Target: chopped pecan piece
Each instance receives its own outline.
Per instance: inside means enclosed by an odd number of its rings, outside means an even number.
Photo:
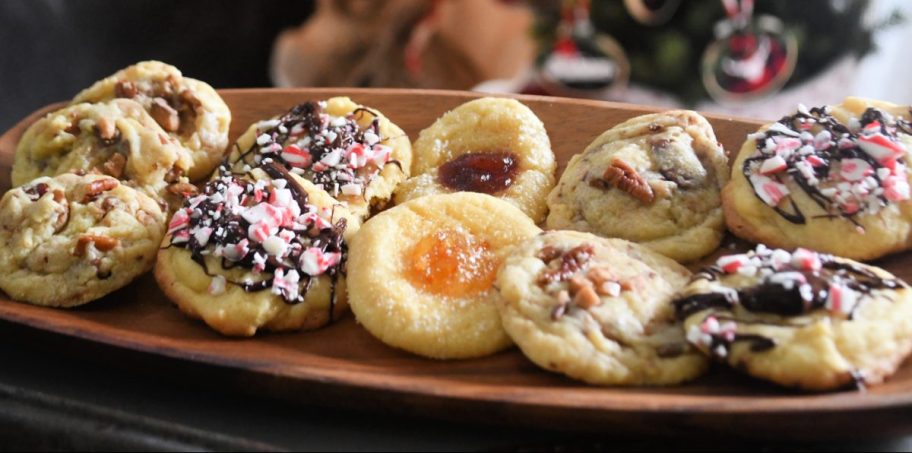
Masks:
[[[174,167],[165,174],[164,178],[165,182],[174,183],[178,182],[183,174],[183,170],[180,168]]]
[[[119,179],[123,174],[127,159],[123,154],[119,153],[114,153],[107,162],[103,164],[103,172],[106,174]]]
[[[99,138],[104,144],[109,145],[117,141],[119,134],[119,132],[114,121],[106,117],[100,117],[95,124],[95,130]]]
[[[91,235],[84,235],[79,237],[74,252],[75,256],[84,256],[89,243],[94,244],[95,248],[100,251],[105,252],[109,251],[115,248],[119,243],[118,239],[105,236]]]
[[[612,165],[604,171],[603,179],[615,187],[626,192],[644,203],[648,204],[654,201],[655,196],[651,187],[639,173],[627,163],[620,159],[615,158],[612,162]]]
[[[93,181],[86,186],[85,193],[81,201],[83,203],[87,203],[95,199],[102,193],[116,188],[119,184],[118,180],[105,178]]]
[[[183,89],[179,94],[179,98],[188,106],[193,110],[199,109],[202,105],[201,101],[198,99],[192,91],[188,89]]]
[[[197,195],[198,189],[195,185],[188,183],[176,183],[168,186],[167,189],[170,193],[181,196]]]
[[[545,269],[539,276],[538,283],[544,285],[549,283],[563,281],[569,278],[575,273],[587,265],[594,251],[594,247],[590,244],[582,244],[564,253],[560,256],[561,262],[557,269]]]
[[[172,107],[162,98],[158,97],[153,99],[151,104],[150,113],[153,118],[165,131],[172,132],[177,131],[180,126],[180,119],[177,111]]]
[[[544,262],[548,263],[553,260],[560,257],[562,255],[562,251],[556,247],[550,246],[544,246],[537,256]]]
[[[114,92],[116,97],[121,98],[131,98],[135,97],[139,93],[136,87],[131,81],[120,81],[115,84]]]
[[[601,300],[592,285],[582,287],[575,295],[573,300],[574,304],[583,309],[588,309],[600,304]]]

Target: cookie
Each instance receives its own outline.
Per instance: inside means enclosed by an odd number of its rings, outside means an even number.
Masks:
[[[624,240],[600,238],[591,234],[571,231],[550,231],[526,241],[514,248],[498,274],[497,283],[501,296],[500,313],[504,328],[526,356],[542,368],[596,385],[671,385],[696,378],[707,368],[708,360],[686,342],[682,324],[676,321],[672,297],[688,280],[690,272],[679,264],[645,247]]]
[[[504,257],[507,248],[540,232],[528,217],[512,204],[488,195],[464,192],[428,196],[409,201],[376,215],[366,223],[351,244],[348,287],[351,306],[357,320],[372,334],[388,345],[431,358],[450,359],[486,356],[507,347],[512,343],[501,326],[496,305],[500,297],[493,285],[497,270]]]
[[[345,271],[348,249],[347,242],[359,227],[359,220],[323,191],[274,163],[240,176],[225,172],[206,184],[199,195],[189,197],[171,219],[155,268],[155,276],[162,290],[183,312],[194,318],[198,318],[220,333],[231,336],[253,336],[260,328],[272,331],[310,330],[321,327],[342,316],[347,308]]]
[[[293,173],[307,179],[344,204],[355,215],[366,219],[372,206],[383,205],[391,196],[398,183],[407,178],[412,161],[411,143],[403,131],[375,109],[356,104],[347,97],[335,97],[325,101],[304,103],[296,106],[281,116],[253,124],[237,141],[228,158],[234,172],[238,172],[270,162],[280,163]]]
[[[17,147],[12,172],[12,182],[14,186],[25,184],[40,176],[53,176],[74,171],[104,173],[139,188],[158,201],[170,201],[175,188],[180,189],[181,177],[193,164],[189,152],[164,132],[140,104],[130,100],[120,99],[104,103],[73,105],[48,114],[27,129]]]
[[[140,103],[162,129],[190,151],[192,165],[185,169],[187,178],[195,181],[209,176],[221,160],[227,147],[231,115],[229,108],[213,88],[204,82],[183,76],[176,67],[157,61],[144,61],[123,69],[97,82],[77,95],[71,104],[104,102],[119,98],[130,99]]]
[[[912,128],[910,107],[857,98],[847,98],[841,105],[808,109],[801,106],[796,113],[761,128],[757,133],[750,135],[734,161],[730,181],[723,191],[722,198],[727,224],[733,233],[748,240],[788,249],[803,247],[858,260],[868,260],[909,248],[912,243],[912,203],[909,186],[908,155],[912,147]]]
[[[684,262],[693,261],[714,251],[721,241],[725,229],[719,192],[728,179],[728,168],[725,154],[707,120],[695,112],[681,110],[635,117],[603,133],[580,154],[573,156],[558,183],[546,200],[550,211],[546,226],[551,229],[565,229],[589,232],[605,237],[616,237],[639,243],[673,259]]]
[[[519,208],[537,223],[542,222],[547,214],[545,198],[554,185],[556,165],[548,136],[542,122],[528,107],[513,99],[493,98],[482,98],[465,103],[441,116],[434,124],[422,131],[414,145],[415,151],[414,176],[400,185],[395,194],[397,204],[426,195],[462,191],[485,193],[506,200]]]
[[[698,273],[675,300],[677,314],[685,323],[688,341],[716,359],[750,375],[785,386],[817,391],[880,383],[895,371],[912,349],[912,293],[906,284],[880,268],[800,248],[791,252],[759,245],[749,253],[721,256],[714,265]]]
[[[154,200],[108,176],[64,174],[54,177],[42,177],[7,192],[0,201],[0,288],[13,299],[44,306],[73,307],[90,302],[123,287],[152,268],[158,246],[164,233],[165,216]]]

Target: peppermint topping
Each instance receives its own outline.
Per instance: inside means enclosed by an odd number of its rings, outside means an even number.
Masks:
[[[802,224],[806,222],[805,216],[790,198],[792,190],[799,187],[825,212],[822,217],[843,217],[858,225],[855,215],[875,214],[891,203],[912,199],[906,168],[906,156],[908,151],[898,137],[912,135],[912,127],[907,119],[901,117],[895,118],[883,111],[869,107],[861,117],[846,125],[838,122],[830,113],[829,106],[809,109],[801,107],[796,115],[784,117],[764,131],[748,136],[756,142],[756,152],[745,161],[742,169],[758,198],[792,223]]]
[[[684,318],[709,307],[728,310],[737,305],[750,312],[771,313],[787,316],[795,316],[821,309],[829,310],[831,316],[851,319],[859,303],[874,290],[904,287],[905,283],[897,279],[885,279],[864,268],[849,262],[835,260],[832,256],[800,248],[791,253],[781,249],[770,249],[761,244],[747,253],[719,257],[714,266],[705,269],[694,276],[694,280],[701,279],[711,281],[721,277],[736,275],[757,279],[757,283],[734,290],[724,286],[718,292],[692,295],[678,299],[675,304],[679,317]]]
[[[332,224],[332,210],[320,209],[307,203],[307,193],[292,180],[283,179],[250,181],[223,172],[221,177],[206,184],[201,194],[185,200],[183,208],[176,212],[168,226],[172,245],[189,249],[195,261],[206,267],[205,256],[210,255],[221,258],[223,268],[244,267],[252,270],[255,279],[242,282],[230,282],[220,275],[214,275],[208,292],[214,296],[223,293],[226,282],[236,284],[248,291],[269,289],[290,304],[302,302],[313,278],[327,274],[334,279],[342,270],[348,249],[342,239],[346,224],[344,218]]]
[[[257,136],[255,145],[245,151],[239,164],[259,166],[273,162],[283,165],[286,169],[311,181],[334,196],[363,196],[366,188],[391,159],[392,148],[383,144],[379,130],[379,115],[362,107],[343,117],[331,115],[325,112],[326,102],[308,102],[294,107],[278,119],[260,122],[257,126]],[[369,126],[362,128],[357,121],[365,114],[374,117]]]

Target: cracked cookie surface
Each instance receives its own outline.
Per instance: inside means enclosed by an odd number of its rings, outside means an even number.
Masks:
[[[28,128],[17,146],[12,173],[13,185],[22,185],[40,176],[52,176],[75,171],[104,173],[132,185],[159,201],[173,203],[178,199],[168,187],[180,182],[192,164],[189,151],[165,133],[139,103],[125,99],[117,99],[106,103],[78,104],[50,113]]]
[[[92,301],[122,287],[152,268],[158,246],[164,233],[165,218],[157,203],[150,198],[108,176],[63,174],[56,177],[41,177],[6,193],[0,203],[0,287],[14,299],[45,306],[72,307]]]
[[[597,385],[672,385],[696,378],[706,370],[709,361],[698,351],[686,343],[683,327],[675,318],[672,296],[689,280],[689,271],[675,262],[643,246],[619,239],[600,238],[591,234],[571,231],[549,231],[528,240],[515,247],[499,272],[497,283],[502,298],[499,307],[504,328],[526,356],[542,368]]]
[[[633,118],[606,131],[580,154],[573,156],[557,185],[547,198],[550,211],[546,224],[549,229],[565,229],[589,232],[606,237],[617,237],[640,243],[678,261],[693,261],[715,251],[725,231],[719,192],[729,177],[725,153],[706,119],[692,111],[671,111]]]
[[[144,61],[123,69],[101,80],[77,94],[71,104],[104,102],[116,99],[128,99],[138,102],[164,131],[189,150],[192,165],[185,169],[187,178],[194,181],[208,177],[221,160],[228,144],[228,135],[232,113],[223,100],[212,87],[204,82],[183,76],[179,68],[157,61]]]

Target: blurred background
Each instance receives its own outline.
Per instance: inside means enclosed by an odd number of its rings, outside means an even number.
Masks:
[[[912,59],[906,47],[912,39],[912,2],[905,0],[289,0],[128,0],[0,0],[0,129],[6,130],[27,113],[49,103],[68,99],[93,82],[139,60],[158,59],[179,67],[185,74],[208,82],[217,88],[280,86],[351,86],[462,89],[584,97],[669,107],[685,107],[757,118],[776,118],[802,104],[835,103],[850,94],[912,104]]]

